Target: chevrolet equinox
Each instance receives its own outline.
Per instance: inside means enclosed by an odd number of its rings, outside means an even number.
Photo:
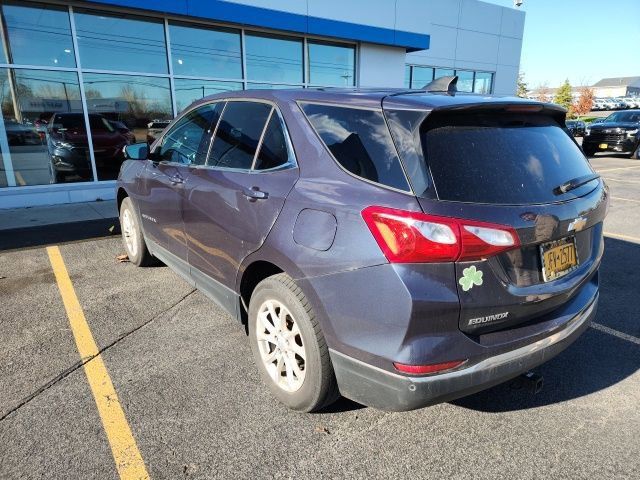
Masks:
[[[128,144],[117,184],[117,197],[124,244],[131,263],[141,266],[160,260],[245,325],[255,362],[263,380],[276,398],[294,410],[314,412],[342,395],[368,406],[395,411],[414,409],[464,396],[516,377],[561,352],[586,329],[598,308],[598,269],[603,251],[603,221],[608,208],[608,190],[565,128],[565,109],[529,100],[458,94],[455,77],[436,81],[421,90],[307,89],[238,91],[214,95],[195,102],[170,123],[152,144]]]

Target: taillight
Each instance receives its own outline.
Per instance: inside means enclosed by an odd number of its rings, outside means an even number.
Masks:
[[[375,206],[369,206],[362,211],[362,216],[384,254],[390,263],[417,263],[479,260],[519,246],[519,239],[513,227],[457,218],[439,216]]]
[[[461,360],[457,361],[454,361],[436,364],[422,365],[410,365],[398,363],[393,364],[396,369],[401,372],[415,375],[435,373],[453,369],[465,363],[467,360]]]

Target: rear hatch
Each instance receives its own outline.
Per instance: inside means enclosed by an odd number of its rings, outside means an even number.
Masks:
[[[594,172],[578,146],[564,129],[564,111],[542,105],[513,103],[466,105],[454,108],[444,107],[424,111],[403,109],[392,100],[384,102],[385,112],[396,143],[423,211],[429,214],[503,226],[516,234],[515,245],[504,247],[489,257],[456,262],[456,279],[460,301],[460,330],[470,334],[481,334],[541,320],[564,305],[588,283],[595,289],[597,285],[596,271],[603,251],[602,224],[607,209],[608,195],[606,187]]]

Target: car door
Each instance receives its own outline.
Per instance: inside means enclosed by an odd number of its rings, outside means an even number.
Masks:
[[[212,126],[217,121],[215,104],[208,104],[196,108],[184,114],[164,135],[152,153],[145,170],[142,189],[145,193],[139,202],[140,210],[145,236],[181,260],[187,262],[187,246],[182,215],[185,182],[189,165],[193,163],[203,162],[206,156],[212,133]]]
[[[298,177],[298,169],[283,120],[276,108],[271,103],[252,101],[228,101],[215,132],[207,162],[202,166],[191,169],[187,179],[184,212],[185,229],[188,240],[188,256],[192,275],[199,287],[232,312],[236,298],[233,293],[239,265],[244,258],[262,245],[284,204],[285,199]]]

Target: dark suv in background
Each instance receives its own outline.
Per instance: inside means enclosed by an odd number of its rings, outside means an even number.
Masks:
[[[607,188],[564,129],[566,112],[557,106],[513,98],[493,98],[454,94],[455,77],[444,88],[439,80],[422,91],[313,89],[244,91],[210,96],[190,106],[150,145],[129,145],[116,188],[125,247],[133,264],[146,265],[158,258],[248,326],[249,340],[260,374],[276,397],[291,408],[310,412],[330,403],[340,394],[367,405],[390,410],[409,410],[466,395],[504,381],[549,360],[577,338],[595,315],[598,298],[598,269],[603,251],[602,227],[608,204]]]
[[[640,110],[627,110],[614,113],[610,115],[603,121],[597,124],[592,123],[587,133],[583,139],[582,146],[585,155],[592,156],[599,152],[627,153],[631,158],[640,159]]]

